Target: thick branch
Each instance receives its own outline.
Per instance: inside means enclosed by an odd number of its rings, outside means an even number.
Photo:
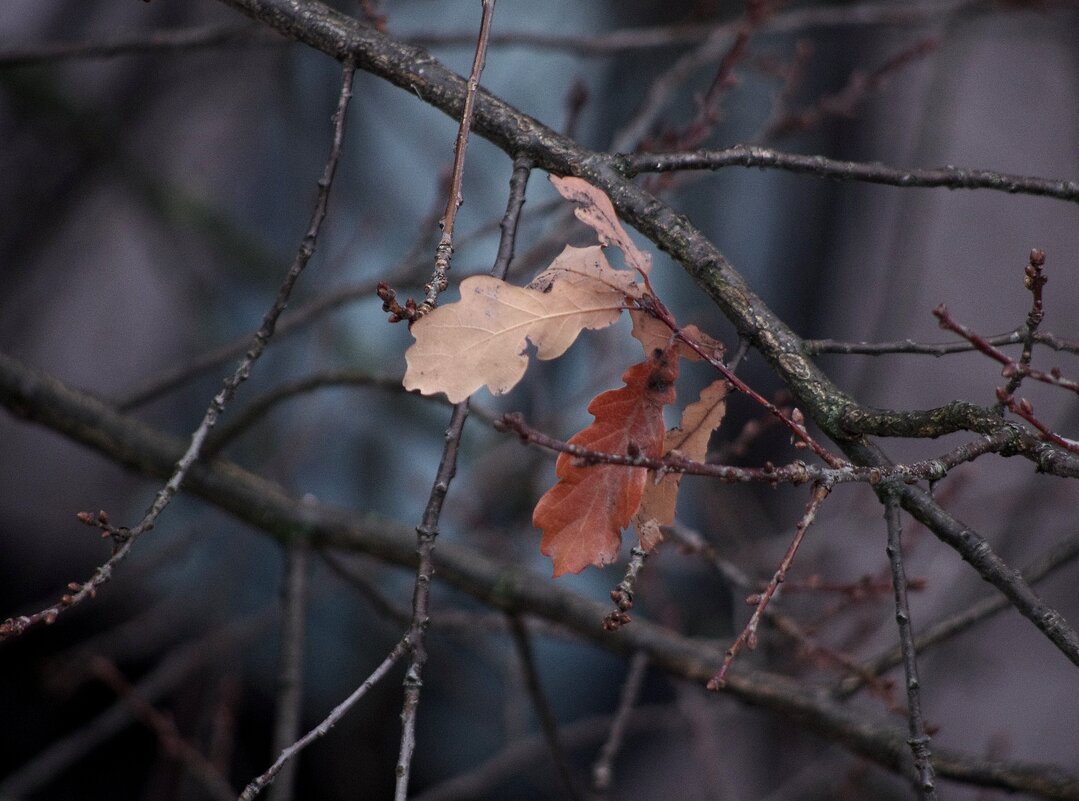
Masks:
[[[884,464],[884,455],[876,457],[841,426],[844,413],[859,406],[804,355],[802,340],[759,298],[723,255],[689,220],[619,173],[614,158],[587,150],[482,90],[475,96],[474,129],[506,152],[531,156],[537,167],[563,175],[578,175],[604,191],[621,217],[679,262],[727,317],[764,356],[820,428],[864,464]],[[222,0],[286,34],[339,59],[355,58],[359,67],[410,91],[453,117],[460,117],[466,94],[466,82],[423,51],[390,39],[313,0],[301,4],[284,0]],[[911,507],[914,488],[905,489],[902,504],[997,587],[1010,586],[1030,601],[1038,596],[989,549],[983,537],[963,526],[973,537],[954,537],[945,512],[927,495],[916,504],[924,510],[920,517]],[[1079,637],[1057,613],[1039,601],[1016,607],[1079,665]],[[1002,581],[1002,569],[1010,575]]]
[[[721,648],[685,637],[641,618],[616,632],[605,632],[596,624],[607,612],[606,605],[586,599],[547,580],[452,541],[440,542],[438,577],[493,608],[510,613],[530,614],[566,627],[590,642],[619,653],[644,652],[656,668],[702,683],[710,677],[721,656]],[[415,568],[417,561],[413,529],[372,515],[359,515],[291,497],[279,486],[224,460],[215,459],[193,465],[185,488],[284,543],[306,540],[314,547],[334,547],[366,553],[388,563]],[[185,444],[117,411],[105,404],[0,354],[0,403],[16,416],[40,423],[136,471],[157,478],[169,475]],[[784,677],[737,667],[727,676],[726,691],[745,702],[781,714],[888,768],[911,775],[912,762],[904,731],[880,726]],[[932,758],[937,775],[975,784],[1031,793],[1045,798],[1079,800],[1079,777],[1047,765],[995,762],[939,749]]]

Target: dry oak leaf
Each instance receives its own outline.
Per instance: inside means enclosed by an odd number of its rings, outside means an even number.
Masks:
[[[598,245],[586,248],[567,247],[528,287],[517,287],[490,276],[471,276],[460,283],[461,300],[434,309],[411,326],[416,342],[405,352],[407,367],[403,382],[406,389],[428,395],[443,392],[453,404],[462,401],[485,384],[493,394],[505,393],[518,383],[528,366],[526,339],[535,346],[538,359],[556,359],[570,347],[583,329],[601,329],[614,323],[626,306],[626,297],[642,297],[643,291],[629,271],[612,269]]]
[[[712,433],[721,423],[726,411],[726,397],[729,388],[725,379],[718,379],[703,390],[698,401],[684,408],[681,425],[666,432],[662,450],[664,455],[677,451],[687,459],[700,462],[706,458],[709,440]],[[667,473],[657,482],[649,480],[646,485],[639,509],[634,518],[634,523],[640,537],[642,548],[649,552],[662,538],[660,526],[673,524],[682,473]]]
[[[534,510],[533,525],[543,530],[540,552],[552,558],[555,577],[567,573],[577,573],[589,565],[601,566],[616,560],[621,540],[621,530],[627,526],[639,507],[647,479],[647,468],[602,463],[582,465],[577,457],[562,452],[556,463],[557,484],[541,498]],[[641,455],[656,458],[662,454],[664,433],[663,406],[675,400],[674,382],[678,372],[678,358],[671,350],[660,350],[648,360],[630,367],[623,376],[625,387],[601,393],[587,407],[595,418],[593,423],[570,439],[569,443],[602,453]]]
[[[672,341],[672,332],[668,325],[648,312],[639,309],[628,311],[633,323],[631,335],[641,343],[646,355],[651,354],[654,350],[666,348]],[[702,331],[695,325],[691,324],[681,328],[682,334],[693,341],[714,359],[721,359],[725,351],[725,345]],[[678,356],[691,361],[699,361],[703,357],[685,342],[680,340],[675,340]]]
[[[549,177],[552,184],[562,197],[579,205],[575,210],[575,216],[595,231],[602,245],[614,244],[622,251],[627,265],[647,276],[652,265],[651,255],[639,249],[633,242],[619,221],[612,203],[606,194],[583,179],[575,177],[560,177],[552,174]]]

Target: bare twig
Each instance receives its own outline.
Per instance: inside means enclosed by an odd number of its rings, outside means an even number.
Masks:
[[[66,42],[43,42],[0,51],[0,68],[32,65],[81,58],[110,58],[135,54],[192,50],[241,45],[278,46],[286,42],[266,33],[265,29],[242,26],[205,26],[152,31],[97,40],[89,39]],[[717,26],[677,24],[644,28],[630,28],[592,35],[581,35],[531,31],[508,31],[490,35],[489,47],[524,47],[535,50],[569,51],[578,56],[601,56],[698,44],[714,34]],[[911,2],[898,6],[890,2],[867,3],[850,6],[839,5],[795,10],[772,18],[763,27],[762,33],[780,34],[820,28],[863,27],[918,27],[976,4],[977,0],[936,0],[931,2]],[[475,47],[475,31],[435,31],[408,36],[406,41],[422,47]],[[729,34],[735,23],[725,23],[721,27]]]
[[[613,766],[624,739],[628,721],[635,706],[647,671],[649,659],[643,652],[636,652],[630,660],[629,669],[621,689],[618,706],[611,723],[607,737],[591,770],[593,793],[602,798],[606,797],[610,789],[613,777]]]
[[[629,623],[631,619],[628,613],[633,607],[636,581],[648,555],[647,551],[641,547],[635,545],[631,550],[631,557],[622,581],[609,593],[616,608],[604,618],[602,623],[604,630],[614,631]]]
[[[573,801],[582,801],[583,796],[571,770],[569,760],[559,737],[558,722],[544,693],[536,664],[529,634],[522,618],[516,615],[509,616],[510,628],[524,675],[526,687],[547,746],[565,792]]]
[[[357,689],[336,707],[329,714],[321,723],[283,751],[270,768],[250,782],[239,797],[240,801],[251,801],[267,786],[272,784],[285,765],[312,742],[328,733],[332,728],[405,654],[409,649],[407,634],[391,651],[383,661],[360,685]]]
[[[300,730],[303,690],[303,669],[307,600],[308,546],[303,541],[285,546],[285,566],[282,596],[282,621],[277,679],[275,717],[272,741],[272,753],[284,752],[296,739]],[[289,801],[293,796],[297,761],[290,761],[284,764],[268,796],[268,801]]]
[[[402,307],[395,302],[393,290],[383,284],[378,291],[387,311],[391,312],[391,321],[406,319],[411,323],[428,313],[437,303],[439,294],[448,287],[448,275],[454,250],[453,240],[456,214],[463,201],[461,190],[465,158],[475,107],[475,100],[484,66],[494,8],[495,0],[482,0],[483,12],[471,72],[467,82],[460,125],[457,134],[451,178],[446,208],[440,223],[442,235],[436,250],[434,271],[430,281],[424,287],[425,294],[423,302],[417,307],[408,306]]]
[[[1044,317],[1043,298],[1043,289],[1048,280],[1043,271],[1046,258],[1044,251],[1035,248],[1030,252],[1029,262],[1024,271],[1024,285],[1032,294],[1032,304],[1022,331],[1023,348],[1018,363],[1019,367],[1010,378],[1004,390],[1008,396],[1013,395],[1020,387],[1032,360],[1033,350],[1038,329]]]
[[[895,354],[919,354],[937,356],[969,352],[975,350],[974,346],[967,342],[931,343],[918,343],[908,339],[898,341],[874,343],[866,342],[848,342],[829,339],[803,340],[803,352],[808,356],[827,353],[832,354],[877,356]],[[1068,340],[1047,332],[1038,331],[1033,334],[1033,341],[1055,350],[1079,354],[1079,342]],[[988,343],[998,347],[1023,343],[1023,335],[1021,330],[1017,329],[1010,332],[985,338]]]
[[[543,758],[547,751],[547,745],[542,733],[508,742],[498,753],[468,772],[455,776],[424,790],[413,801],[466,801],[494,796],[499,785],[545,764]],[[631,708],[626,717],[624,727],[627,732],[677,732],[684,724],[682,718],[669,706],[653,704],[645,707]],[[594,716],[567,723],[561,729],[561,736],[567,747],[579,750],[600,742],[613,725],[611,716]]]
[[[674,452],[658,459],[639,454],[617,454],[601,452],[551,437],[528,425],[518,412],[501,416],[495,423],[495,430],[515,433],[525,442],[576,457],[583,464],[611,464],[645,468],[662,473],[678,473],[711,477],[730,483],[803,484],[822,481],[830,485],[857,482],[875,485],[887,480],[914,481],[921,480],[938,481],[953,468],[987,453],[1009,450],[1013,445],[1014,429],[1003,429],[963,444],[935,458],[912,463],[877,467],[862,467],[848,464],[842,467],[825,467],[800,461],[780,466],[770,464],[757,468],[696,462]]]
[[[1009,600],[1000,594],[994,594],[983,598],[960,611],[924,628],[920,634],[915,637],[914,644],[918,652],[922,652],[949,639],[1011,606]],[[1079,557],[1079,535],[1073,535],[1059,542],[1021,571],[1025,580],[1032,585]],[[902,663],[904,657],[898,645],[865,664],[860,672],[875,676],[880,675],[889,669]],[[857,674],[841,682],[836,692],[839,697],[845,697],[861,686],[863,680]]]
[[[765,23],[771,14],[771,9],[767,0],[746,0],[746,8],[738,24],[733,40],[721,57],[715,74],[707,91],[699,101],[696,117],[681,131],[665,131],[658,137],[661,144],[671,143],[678,150],[698,147],[709,135],[720,118],[719,105],[721,99],[735,84],[734,69],[745,57],[750,41],[754,35]],[[645,143],[644,149],[651,150],[650,143]]]
[[[497,610],[534,614],[608,650],[648,652],[655,669],[701,682],[707,681],[720,654],[712,643],[688,638],[643,619],[614,633],[603,632],[595,622],[606,614],[606,606],[522,569],[520,564],[492,559],[491,555],[453,541],[440,545],[439,575],[444,581]],[[289,496],[280,487],[222,459],[195,466],[187,490],[285,543],[302,530],[315,547],[329,546],[367,553],[387,563],[415,568],[417,561],[415,531],[380,516],[344,514],[337,510]],[[185,445],[135,419],[120,415],[96,399],[69,388],[0,354],[0,402],[12,411],[86,445],[118,463],[149,475],[166,477]],[[788,679],[746,667],[730,672],[726,691],[744,701],[812,727],[818,734],[893,771],[905,770],[911,759],[903,736]],[[939,776],[973,784],[1011,789],[1050,798],[1079,800],[1079,778],[1058,767],[1021,762],[992,761],[965,753],[936,749],[933,762]],[[1004,585],[998,574],[1009,570],[969,527],[954,520],[928,521],[947,536],[953,548],[967,555],[979,573],[998,586]],[[1057,612],[1024,592],[1025,584],[1005,585],[1008,599],[1058,647],[1067,647],[1069,629]],[[40,762],[34,765],[35,787],[51,779],[57,772]],[[25,795],[13,782],[14,775],[0,784],[0,795]],[[919,518],[936,513],[934,507],[917,509]]]
[[[101,59],[142,53],[186,51],[220,47],[234,47],[238,45],[278,45],[281,39],[268,35],[262,27],[231,26],[207,26],[153,31],[148,33],[126,34],[107,39],[40,43],[0,51],[0,68],[20,67],[46,63],[54,63],[72,59]]]
[[[421,522],[417,529],[417,552],[419,561],[413,599],[413,613],[408,635],[411,654],[404,682],[404,701],[401,715],[402,733],[396,770],[395,801],[406,801],[412,759],[415,748],[416,717],[422,684],[422,672],[427,658],[425,634],[429,621],[429,592],[433,569],[433,553],[442,507],[455,473],[460,438],[469,413],[468,400],[455,405],[446,433],[442,456]],[[436,250],[435,273],[427,287],[423,309],[432,307],[441,291],[448,285],[447,275],[453,250],[453,233],[456,211],[462,201],[461,185],[468,134],[472,124],[475,97],[478,90],[496,0],[483,0],[481,21],[471,73],[466,89],[441,240]],[[521,191],[511,196],[510,207],[515,209],[512,220],[517,221],[523,197],[523,185]],[[498,253],[506,252],[506,261],[499,266],[506,270],[513,248],[502,242]],[[503,240],[516,235],[516,224],[507,224],[503,229]]]
[[[207,758],[182,736],[171,716],[160,711],[131,685],[114,663],[100,655],[91,660],[90,670],[104,683],[127,705],[141,722],[153,731],[164,750],[188,769],[210,796],[221,801],[234,801],[234,792],[227,781]]]
[[[159,517],[179,491],[192,467],[198,460],[210,431],[241,384],[246,380],[274,333],[277,320],[286,307],[294,286],[313,255],[327,208],[330,190],[342,150],[345,120],[355,68],[353,60],[347,60],[343,70],[342,86],[333,120],[333,137],[330,153],[318,182],[318,192],[312,217],[295,258],[278,290],[275,302],[267,312],[240,365],[224,382],[222,388],[213,399],[200,424],[191,436],[187,449],[142,519],[133,528],[111,526],[105,514],[80,513],[80,519],[99,528],[113,540],[113,555],[86,582],[68,584],[69,593],[64,595],[59,602],[33,615],[7,620],[0,624],[0,640],[19,634],[39,622],[52,623],[63,612],[96,595],[97,589],[111,579],[113,569],[124,560],[139,537],[154,527]]]
[[[814,104],[800,111],[790,113],[775,121],[763,134],[764,140],[773,140],[797,131],[810,130],[828,116],[855,117],[856,108],[870,96],[881,89],[893,75],[919,59],[936,50],[940,41],[932,35],[905,47],[890,57],[880,66],[868,73],[857,70],[852,73],[846,85],[837,93],[822,97]]]
[[[500,222],[501,235],[498,250],[491,274],[504,279],[514,258],[516,243],[516,234],[525,200],[527,185],[533,165],[532,161],[528,156],[518,155],[514,160],[510,183],[510,191],[506,210]]]
[[[934,801],[937,797],[929,744],[930,740],[922,717],[920,687],[907,593],[907,583],[902,554],[902,532],[899,503],[895,495],[885,490],[884,495],[885,517],[888,535],[886,548],[892,571],[895,602],[895,615],[898,627],[900,645],[903,657],[908,706],[908,716],[910,737],[908,741],[911,748],[918,777],[917,786],[922,801]]]
[[[749,621],[727,651],[719,669],[707,684],[709,689],[718,690],[726,686],[726,677],[734,659],[744,645],[752,649],[756,647],[758,626],[772,598],[785,578],[793,563],[794,558],[808,528],[814,521],[820,507],[830,492],[830,487],[825,483],[818,483],[814,485],[811,498],[801,518],[797,524],[795,534],[779,566],[763,592],[749,597],[746,602],[755,604],[755,610]]]
[[[616,157],[616,165],[627,177],[647,173],[687,170],[718,170],[730,167],[774,169],[842,181],[855,181],[909,188],[985,189],[1010,193],[1049,197],[1079,203],[1079,182],[1008,174],[990,170],[948,166],[923,169],[902,169],[882,164],[834,160],[820,156],[789,153],[751,145],[737,145],[721,150],[697,150],[688,152],[622,155]]]
[[[924,25],[960,12],[965,8],[976,5],[977,0],[958,0],[957,2],[905,3],[901,7],[886,3],[866,3],[857,5],[799,9],[776,15],[762,27],[762,32],[789,32],[814,27],[881,25]],[[615,152],[632,152],[662,115],[669,98],[699,70],[721,58],[729,49],[741,22],[736,20],[713,28],[699,45],[684,55],[652,83],[633,118],[614,137],[610,149]]]
[[[71,766],[128,727],[134,717],[132,707],[119,700],[89,721],[56,739],[46,748],[22,764],[0,782],[0,798],[17,798],[40,794],[39,790],[63,774]],[[194,673],[209,663],[219,660],[254,639],[273,623],[274,617],[271,613],[262,613],[253,617],[238,620],[202,638],[178,648],[140,679],[134,687],[140,698],[151,703],[173,691]]]

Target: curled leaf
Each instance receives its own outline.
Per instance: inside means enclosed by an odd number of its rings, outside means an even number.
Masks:
[[[702,356],[682,340],[673,340],[672,332],[668,325],[649,313],[642,310],[631,310],[629,313],[632,320],[632,336],[640,342],[647,355],[658,349],[663,349],[674,344],[680,357],[692,361],[700,361]],[[715,358],[722,358],[725,348],[722,343],[701,331],[696,325],[689,324],[681,329],[683,335],[695,342],[707,353]]]
[[[646,275],[651,268],[651,255],[639,249],[633,242],[619,221],[612,203],[604,192],[580,178],[551,175],[550,181],[559,193],[566,199],[578,204],[575,213],[576,217],[594,230],[603,245],[613,244],[621,250],[628,266]]]
[[[687,406],[683,413],[681,425],[666,432],[662,450],[664,455],[677,451],[686,458],[695,461],[702,461],[706,458],[708,444],[712,433],[721,423],[726,411],[725,398],[729,388],[725,380],[718,379],[703,390],[697,402]],[[677,499],[682,473],[666,473],[657,481],[648,481],[634,522],[644,550],[651,550],[661,539],[660,526],[669,525],[674,521]]]

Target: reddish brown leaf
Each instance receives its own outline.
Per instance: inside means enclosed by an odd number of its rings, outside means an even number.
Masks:
[[[591,564],[601,566],[615,560],[619,549],[621,534],[639,507],[647,478],[647,469],[607,464],[580,465],[577,457],[562,453],[557,460],[556,471],[559,482],[541,498],[534,511],[533,525],[543,530],[541,552],[553,559],[555,577],[567,572],[576,573]],[[568,441],[597,453],[638,454],[655,458],[661,456],[664,436],[663,406],[675,401],[674,383],[678,370],[678,360],[673,350],[658,351],[647,361],[630,367],[623,376],[624,388],[601,393],[587,407],[596,419],[591,425]]]

